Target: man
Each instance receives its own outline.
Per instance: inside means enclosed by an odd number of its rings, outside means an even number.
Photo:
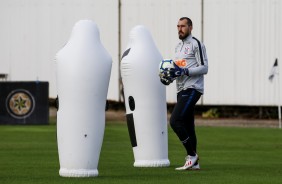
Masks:
[[[194,109],[195,105],[204,91],[204,76],[208,71],[208,61],[204,45],[198,40],[192,36],[191,32],[193,28],[192,22],[188,17],[183,17],[179,19],[177,26],[179,38],[182,41],[175,47],[175,54],[174,67],[164,71],[163,77],[161,77],[161,82],[166,85],[169,85],[172,81],[176,79],[177,93],[177,102],[171,115],[170,124],[172,128],[182,143],[186,150],[187,154],[186,160],[184,166],[176,168],[176,170],[201,169],[198,162],[199,158],[197,154],[197,140],[195,131],[194,116]]]

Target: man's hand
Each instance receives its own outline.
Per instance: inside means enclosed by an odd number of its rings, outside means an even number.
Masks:
[[[160,80],[164,85],[168,85],[173,82],[174,79],[172,78],[165,77],[161,77]]]
[[[182,68],[178,67],[174,62],[174,68],[170,68],[167,70],[163,72],[163,73],[165,77],[174,78],[184,75],[185,75],[189,76],[189,72],[188,68]]]

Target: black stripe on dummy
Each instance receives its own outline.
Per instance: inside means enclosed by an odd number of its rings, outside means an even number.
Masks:
[[[121,60],[126,56],[129,54],[131,48],[130,48],[126,50],[123,54],[121,58]]]
[[[133,111],[135,110],[135,102],[133,97],[131,96],[130,95],[128,99],[130,110]]]
[[[127,123],[129,134],[132,147],[136,147],[137,145],[137,143],[135,131],[134,120],[132,112],[131,114],[126,114]]]
[[[201,44],[199,40],[194,37],[192,38],[195,39],[197,42],[199,47],[201,62],[201,64],[204,65],[203,56]]]

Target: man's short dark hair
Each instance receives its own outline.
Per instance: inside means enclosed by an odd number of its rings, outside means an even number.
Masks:
[[[188,26],[193,26],[193,24],[191,19],[187,17],[182,17],[178,20],[182,20],[186,19],[187,21]]]

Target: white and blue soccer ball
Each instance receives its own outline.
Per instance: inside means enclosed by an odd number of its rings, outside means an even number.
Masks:
[[[165,70],[167,70],[171,68],[174,68],[174,61],[170,59],[165,59],[161,61],[159,65],[159,75],[161,76]]]

